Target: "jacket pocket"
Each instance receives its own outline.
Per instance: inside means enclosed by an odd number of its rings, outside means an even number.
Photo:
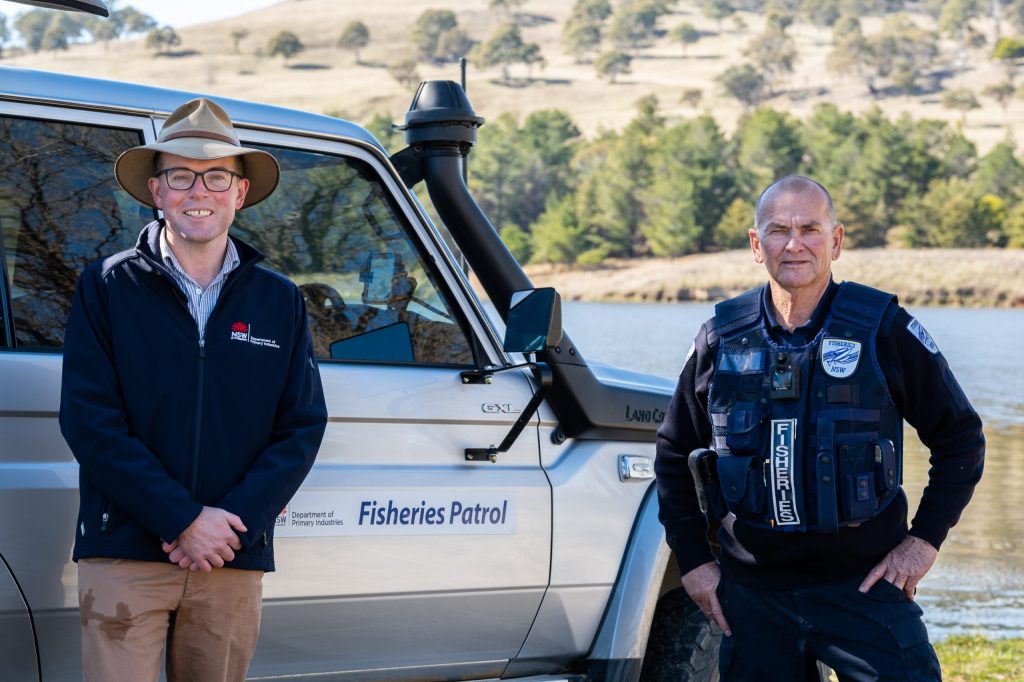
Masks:
[[[302,403],[306,406],[310,406],[314,404],[316,393],[316,385],[318,378],[318,371],[315,350],[311,341],[307,343],[306,354],[303,371],[304,382],[302,394]]]

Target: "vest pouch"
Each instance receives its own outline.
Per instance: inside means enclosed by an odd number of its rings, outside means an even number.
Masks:
[[[729,509],[739,516],[755,516],[761,521],[761,513],[764,509],[765,489],[763,469],[764,460],[758,456],[719,456],[717,463],[717,469],[722,495]]]
[[[902,480],[897,463],[897,458],[894,445],[891,440],[884,439],[878,442],[874,451],[876,482],[878,489],[886,495],[893,491]]]
[[[736,455],[741,455],[758,453],[769,445],[763,418],[764,414],[758,402],[737,402],[728,413],[726,444],[730,452]]]
[[[843,520],[847,523],[858,523],[871,519],[875,514],[878,505],[875,484],[875,477],[873,473],[864,473],[844,476],[843,504],[844,510]]]
[[[841,525],[864,522],[874,517],[877,512],[879,499],[875,458],[877,434],[852,434],[841,439],[837,447],[839,468]]]

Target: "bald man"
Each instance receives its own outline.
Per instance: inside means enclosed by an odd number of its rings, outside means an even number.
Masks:
[[[715,307],[715,316],[702,326],[687,357],[673,400],[658,434],[656,469],[661,521],[680,568],[683,588],[704,613],[724,631],[719,660],[722,679],[790,682],[817,679],[816,660],[828,664],[842,680],[940,680],[940,668],[914,597],[917,584],[931,567],[946,536],[969,501],[983,470],[984,442],[981,422],[927,331],[889,294],[853,282],[834,283],[830,266],[841,254],[844,232],[827,189],[810,178],[793,175],[775,182],[760,195],[749,239],[754,260],[766,267],[768,283]],[[902,421],[910,422],[930,452],[929,481],[909,527],[907,498],[902,488]],[[707,537],[708,519],[719,526],[720,553],[716,559]]]

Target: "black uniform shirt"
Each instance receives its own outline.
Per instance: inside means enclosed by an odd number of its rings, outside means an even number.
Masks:
[[[920,440],[931,450],[929,479],[909,532],[938,548],[970,499],[983,470],[984,448],[981,420],[962,391],[941,354],[928,348],[908,327],[914,318],[893,302],[886,313],[876,341],[877,356],[888,387],[901,416],[917,430]],[[769,588],[786,588],[806,584],[841,581],[864,575],[907,535],[907,499],[902,492],[879,516],[856,527],[842,527],[837,534],[787,533],[726,522],[717,535],[722,547],[720,560],[726,576],[739,582]],[[693,481],[687,465],[687,455],[695,448],[710,446],[711,430],[707,409],[708,388],[714,372],[718,341],[713,318],[703,325],[686,360],[675,393],[658,433],[656,470],[661,519],[682,573],[714,559],[707,535],[707,520],[698,507]],[[839,286],[832,282],[808,323],[790,332],[776,323],[767,293],[762,303],[762,318],[776,343],[801,346],[817,335]]]

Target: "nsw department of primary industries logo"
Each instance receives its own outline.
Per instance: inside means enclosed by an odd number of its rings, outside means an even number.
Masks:
[[[250,323],[236,322],[231,325],[230,339],[249,343],[250,344],[267,348],[278,349],[281,348],[275,339],[253,336]]]
[[[231,325],[231,340],[249,341],[249,325],[242,322],[236,322]]]
[[[822,340],[821,353],[821,360],[824,371],[830,376],[836,378],[843,378],[852,376],[858,365],[861,354],[861,343],[844,339],[826,338]]]

